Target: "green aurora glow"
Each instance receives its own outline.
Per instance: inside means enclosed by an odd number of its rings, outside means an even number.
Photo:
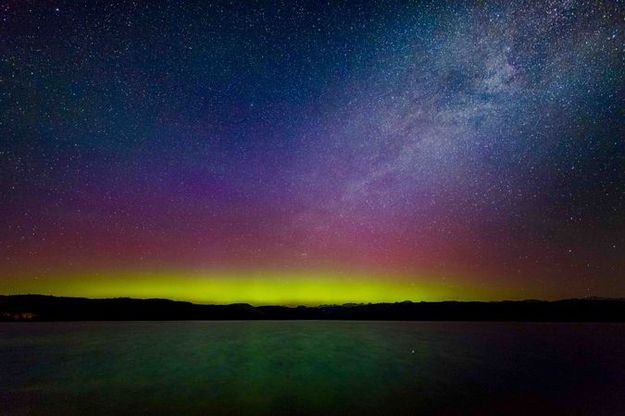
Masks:
[[[401,276],[381,276],[369,274],[341,273],[322,271],[294,271],[290,273],[273,271],[226,271],[188,272],[171,270],[166,272],[120,271],[105,273],[91,273],[52,275],[26,279],[0,280],[0,292],[6,294],[21,294],[28,293],[99,298],[120,297],[147,298],[164,298],[202,303],[226,304],[235,303],[248,303],[254,305],[309,305],[377,302],[463,300],[519,298],[519,290],[510,288],[506,290],[493,288],[487,293],[471,284],[441,284],[440,279],[424,276],[418,279]]]

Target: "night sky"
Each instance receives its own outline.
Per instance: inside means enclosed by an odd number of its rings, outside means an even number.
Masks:
[[[592,296],[625,297],[625,2],[582,0],[439,2],[284,1],[280,2],[140,1],[0,1],[0,294],[31,293],[100,297],[109,296],[158,297],[220,303],[236,302],[298,304],[456,299],[549,299]]]

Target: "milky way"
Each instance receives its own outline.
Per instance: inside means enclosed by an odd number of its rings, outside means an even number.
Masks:
[[[625,296],[625,4],[620,1],[557,1],[474,2],[207,2],[3,2],[0,6],[0,204],[0,291],[103,296],[158,296],[205,301],[296,302]]]

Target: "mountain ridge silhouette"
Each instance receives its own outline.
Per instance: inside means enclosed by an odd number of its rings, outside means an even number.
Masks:
[[[557,322],[625,322],[625,299],[613,298],[585,298],[548,301],[544,300],[462,301],[377,303],[310,306],[285,306],[275,305],[255,306],[245,303],[222,305],[200,304],[164,299],[107,298],[101,299],[27,294],[23,295],[0,295],[0,321],[82,321],[167,320],[357,320],[432,321],[508,321]]]

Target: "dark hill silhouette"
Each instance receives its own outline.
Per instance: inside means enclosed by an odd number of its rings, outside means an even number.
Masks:
[[[144,320],[256,320],[260,319],[287,320],[325,319],[332,320],[418,320],[493,321],[537,321],[584,322],[625,322],[625,299],[575,299],[555,301],[539,301],[535,300],[487,302],[411,302],[309,307],[262,306],[256,307],[246,304],[218,305],[204,305],[161,299],[138,299],[124,298],[102,299],[73,298],[36,295],[0,296],[0,321],[25,321]]]

